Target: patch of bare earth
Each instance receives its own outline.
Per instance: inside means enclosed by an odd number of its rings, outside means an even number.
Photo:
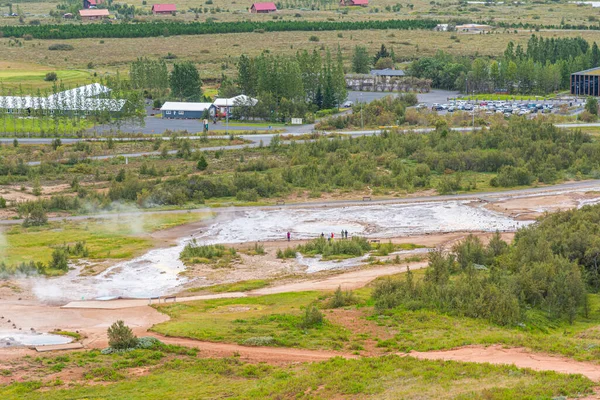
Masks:
[[[365,349],[360,351],[360,356],[375,356],[382,355],[386,353],[385,349],[377,347],[377,339],[384,340],[390,339],[394,337],[394,332],[388,328],[377,324],[366,319],[372,314],[373,310],[370,306],[358,309],[354,308],[343,308],[328,310],[324,311],[327,320],[334,324],[342,326],[352,332],[352,341],[361,344]]]
[[[411,351],[409,355],[418,359],[441,360],[449,360],[467,362],[516,365],[516,367],[532,369],[538,371],[552,371],[569,374],[581,374],[594,381],[600,381],[600,365],[577,361],[564,357],[549,355],[542,353],[533,353],[524,348],[505,348],[499,344],[486,347],[480,346],[468,346],[451,350],[424,352]]]
[[[506,200],[486,204],[485,208],[489,210],[499,212],[508,215],[517,220],[529,220],[537,218],[548,212],[554,212],[571,209],[577,207],[583,202],[600,198],[600,194],[596,192],[588,192],[586,193],[576,192],[574,193],[567,193],[561,194],[511,198]]]

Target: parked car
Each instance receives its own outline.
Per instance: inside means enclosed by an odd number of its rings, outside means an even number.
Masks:
[[[354,103],[353,101],[346,101],[342,106],[346,108],[352,107]]]

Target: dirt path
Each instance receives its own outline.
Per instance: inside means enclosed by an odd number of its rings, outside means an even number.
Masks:
[[[450,350],[426,352],[417,352],[413,351],[409,355],[418,359],[439,360],[449,360],[467,362],[516,365],[515,366],[521,368],[527,368],[538,371],[552,371],[569,374],[580,374],[588,378],[593,381],[600,381],[600,365],[576,361],[567,358],[538,353],[533,353],[523,348],[504,348],[500,345],[493,345],[488,347],[476,346],[471,346]]]
[[[313,350],[289,348],[265,347],[252,347],[226,343],[219,343],[200,341],[192,339],[167,337],[153,333],[151,334],[165,343],[200,349],[199,356],[206,358],[239,356],[241,360],[256,362],[266,362],[272,364],[282,364],[294,362],[308,362],[323,361],[335,357],[341,357],[349,359],[354,358],[358,358],[358,356],[346,353],[321,350]]]

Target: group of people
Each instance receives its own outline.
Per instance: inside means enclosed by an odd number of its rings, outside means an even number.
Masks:
[[[342,230],[341,233],[341,238],[344,239],[348,239],[348,231],[346,230]],[[334,233],[332,232],[328,237],[328,241],[330,241],[334,239]],[[323,238],[325,237],[324,233],[321,233],[321,238]]]
[[[346,230],[342,230],[341,233],[341,238],[344,239],[348,239],[348,231]],[[288,231],[286,235],[288,243],[290,240],[291,242],[291,232]],[[334,234],[333,232],[327,237],[328,241],[330,241],[334,239]],[[322,232],[320,236],[322,237],[320,238],[325,238],[325,234]]]

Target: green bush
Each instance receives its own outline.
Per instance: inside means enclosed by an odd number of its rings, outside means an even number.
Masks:
[[[197,163],[197,169],[201,171],[205,171],[208,166],[208,163],[204,155],[201,155]]]
[[[356,304],[358,300],[352,292],[348,290],[342,292],[341,286],[338,286],[333,296],[330,300],[328,304],[329,308],[338,308]]]
[[[317,327],[322,325],[324,321],[323,314],[319,310],[316,305],[312,304],[307,306],[301,322],[300,321],[299,327],[303,329],[308,329]]]
[[[138,340],[129,327],[125,325],[122,320],[118,320],[109,327],[107,331],[108,336],[109,340],[109,344],[110,348],[118,350],[133,349],[138,345]]]
[[[227,255],[233,256],[236,255],[236,250],[233,248],[226,249],[225,246],[217,244],[213,245],[198,245],[195,239],[188,243],[187,243],[180,255],[180,258],[183,259],[202,258],[210,260],[221,258]]]
[[[371,246],[365,238],[355,236],[348,240],[328,240],[321,237],[308,242],[304,245],[300,245],[295,249],[300,253],[308,255],[313,255],[321,254],[324,258],[327,257],[344,255],[355,256],[357,257],[362,255],[371,250]]]
[[[280,259],[296,258],[296,253],[297,253],[295,249],[289,247],[283,250],[279,249],[278,249],[276,253],[276,257]]]
[[[52,258],[49,264],[50,268],[64,271],[68,271],[68,251],[64,248],[60,247],[53,250],[52,254]]]
[[[252,337],[247,339],[242,342],[243,345],[248,346],[272,346],[276,345],[276,342],[274,338],[270,336],[265,336],[267,337]]]
[[[75,48],[71,45],[62,43],[60,44],[53,44],[48,47],[49,50],[60,51],[70,51],[74,49]]]

